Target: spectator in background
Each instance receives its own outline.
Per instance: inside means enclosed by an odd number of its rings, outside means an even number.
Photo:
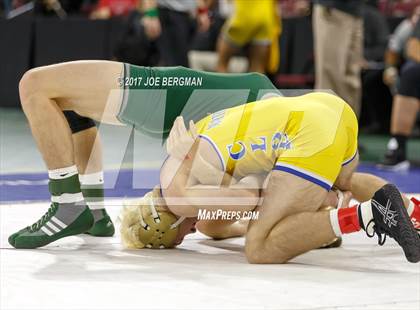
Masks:
[[[397,86],[397,94],[394,98],[391,120],[391,138],[388,143],[387,147],[387,151],[383,160],[379,167],[396,171],[399,170],[407,170],[411,164],[407,161],[406,148],[407,141],[414,127],[416,118],[420,108],[420,21],[418,21],[407,43],[406,48],[407,61],[402,68],[399,82]]]
[[[234,13],[225,24],[219,38],[217,49],[219,60],[218,58],[217,72],[227,72],[230,59],[234,55],[244,46],[249,44],[249,71],[265,73],[267,69],[271,73],[276,72],[279,64],[279,54],[278,37],[281,30],[280,19],[276,5],[276,1],[272,0],[234,0]]]
[[[399,17],[405,17],[409,15],[414,11],[415,7],[419,6],[420,4],[420,0],[381,0],[380,3],[380,8],[381,12],[385,12],[383,13],[388,16]]]
[[[108,19],[115,16],[126,16],[133,11],[137,9],[139,0],[99,0],[96,9],[92,12],[90,17],[93,19]]]
[[[365,3],[363,9],[364,37],[364,62],[363,60],[364,67],[369,66],[368,62],[383,63],[384,57],[384,53],[388,42],[389,32],[386,18],[382,15],[378,9],[377,4],[378,0],[365,0]]]
[[[387,51],[385,53],[385,64],[386,68],[383,73],[383,79],[385,84],[387,85],[395,92],[396,83],[398,75],[398,70],[399,66],[403,63],[406,56],[405,53],[405,47],[408,40],[411,35],[420,15],[420,6],[414,10],[412,15],[408,18],[404,19],[397,27],[389,39]]]
[[[66,18],[68,14],[69,15],[75,14],[79,14],[84,1],[85,0],[34,0],[34,8],[35,14],[39,15],[50,16],[57,16],[62,19]]]
[[[311,11],[311,1],[309,0],[279,0],[280,5],[281,9],[282,17],[285,18],[293,17],[306,16],[310,15]]]
[[[157,44],[161,60],[161,65],[168,66],[182,65],[188,67],[188,52],[193,33],[193,26],[191,22],[191,14],[195,12],[199,31],[207,31],[210,25],[210,21],[208,13],[209,0],[142,0],[142,3],[144,15],[142,19],[146,34],[150,40],[157,40]]]
[[[125,21],[124,31],[122,33],[114,49],[114,58],[119,61],[141,66],[159,66],[159,51],[157,47],[157,42],[154,40],[149,40],[145,33],[145,29],[142,23],[142,14],[140,10],[134,10]]]
[[[378,10],[378,0],[370,0],[365,2],[363,10],[364,36],[364,58],[362,62],[362,107],[360,123],[365,125],[362,131],[371,133],[374,132],[389,130],[386,125],[387,121],[383,122],[382,119],[389,120],[392,97],[387,86],[383,82],[382,77],[384,65],[384,55],[388,40],[389,32],[387,21],[383,14]]]
[[[191,48],[189,52],[189,61],[191,69],[215,72],[217,68],[218,56],[216,50],[217,42],[222,28],[225,22],[233,13],[233,4],[231,0],[219,0],[213,2],[210,8],[211,24],[207,32],[197,32],[192,41]],[[229,64],[229,72],[236,73],[246,72],[248,69],[248,59],[242,55],[239,55],[232,58]]]
[[[95,5],[97,0],[25,0],[0,0],[0,3],[4,3],[6,11],[6,17],[11,18],[15,17],[30,11],[33,11],[35,15],[38,15],[52,17],[58,17],[62,19],[66,18],[69,15],[89,15],[85,13],[90,10],[94,3]]]
[[[314,0],[313,18],[314,43],[316,80],[315,84],[315,88],[320,89],[331,89],[351,106],[357,115],[359,115],[361,94],[361,80],[360,76],[363,54],[363,25],[362,16],[363,0]]]

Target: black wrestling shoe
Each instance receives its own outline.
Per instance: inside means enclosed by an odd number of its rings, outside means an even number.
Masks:
[[[395,149],[397,150],[388,150],[385,155],[383,159],[377,166],[380,169],[392,171],[407,171],[410,167],[410,163],[406,158],[405,153],[404,151],[400,149]]]
[[[397,241],[397,242],[402,248],[406,257],[409,262],[415,263],[420,261],[420,239],[412,223],[404,205],[401,195],[397,188],[392,184],[386,184],[374,194],[374,196],[371,201],[373,218],[366,226],[365,230],[368,236],[372,237],[376,234],[378,237],[378,244],[381,245],[385,244],[386,236],[389,236]],[[369,234],[369,225],[373,225],[373,233]]]

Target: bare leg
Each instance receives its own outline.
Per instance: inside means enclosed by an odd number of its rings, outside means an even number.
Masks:
[[[238,50],[238,48],[234,47],[222,37],[220,37],[218,41],[217,48],[218,58],[217,67],[217,71],[223,73],[229,72],[228,71],[228,67],[230,59]]]
[[[26,73],[21,80],[19,87],[22,106],[27,117],[35,140],[49,170],[70,166],[74,164],[74,151],[70,128],[63,114],[61,109],[73,110],[84,116],[99,120],[111,121],[115,116],[116,108],[108,112],[107,102],[112,104],[117,101],[117,93],[112,90],[119,91],[118,80],[122,72],[122,63],[99,61],[79,61],[32,69]]]
[[[331,226],[330,221],[329,211],[319,211],[315,212],[303,212],[291,215],[280,221],[272,230],[269,237],[271,240],[271,245],[277,244],[277,247],[281,249],[279,253],[283,253],[283,259],[280,263],[286,262],[294,257],[314,249],[317,249],[324,246],[337,238]],[[268,260],[266,263],[270,263]]]
[[[354,172],[357,167],[358,163],[359,156],[357,155],[355,159],[348,165],[343,167],[341,171],[339,176],[336,181],[335,184],[340,190],[351,191],[353,197],[360,202],[367,201],[373,197],[374,193],[388,183],[386,180],[370,174]],[[409,204],[409,200],[406,196],[402,194],[403,201],[406,208],[408,208]]]
[[[24,112],[28,119],[34,137],[48,169],[52,170],[62,167],[72,166],[74,163],[73,153],[74,153],[70,129],[65,118],[56,101],[49,99],[45,94],[36,94],[30,95],[22,90],[28,82],[21,83],[27,80],[22,80],[20,85],[20,95]]]
[[[406,136],[410,135],[414,126],[417,114],[420,108],[420,102],[417,98],[398,95],[394,96],[393,106],[391,120],[391,134],[396,135],[398,134]]]
[[[412,132],[417,114],[420,108],[420,102],[417,98],[400,95],[395,95],[393,102],[393,106],[391,118],[391,128],[390,132],[392,136],[387,145],[387,150],[381,162],[379,167],[387,169],[404,171],[408,169],[410,165],[409,161],[407,159],[407,140]]]
[[[351,178],[351,191],[355,199],[362,202],[368,200],[373,197],[374,193],[388,183],[390,183],[383,179],[373,175],[365,173],[354,173]],[[409,206],[409,199],[404,195],[402,195],[403,200],[406,208]]]
[[[328,219],[328,211],[317,211],[326,197],[327,191],[319,186],[296,176],[280,171],[273,171],[266,189],[263,193],[264,200],[262,205],[255,208],[259,212],[259,218],[250,222],[246,236],[245,250],[248,261],[252,263],[283,263],[295,256],[303,253],[311,249],[317,248],[336,238]],[[304,220],[307,216],[310,220]]]
[[[343,167],[335,183],[336,186],[341,190],[347,191],[351,191],[353,198],[361,202],[369,200],[373,197],[374,193],[388,183],[387,181],[371,174],[361,173],[354,172],[358,166],[359,158],[358,154],[353,161],[349,164]],[[409,200],[406,196],[402,195],[404,202],[405,206],[408,208]]]
[[[96,173],[102,171],[102,150],[100,138],[96,127],[93,127],[86,130],[76,133],[72,135],[74,148],[75,160],[78,170],[80,174],[89,174]]]
[[[31,128],[35,140],[47,166],[50,181],[49,186],[52,204],[46,213],[35,223],[11,235],[8,240],[11,245],[16,248],[35,248],[46,245],[61,238],[86,232],[91,229],[95,222],[95,218],[86,205],[85,196],[80,185],[78,168],[74,165],[77,160],[85,173],[87,169],[84,165],[91,144],[83,145],[76,135],[75,143],[79,158],[75,159],[73,140],[69,125],[62,110],[72,110],[84,116],[107,122],[115,121],[116,115],[120,102],[121,91],[118,84],[122,71],[122,63],[99,61],[78,61],[33,69],[25,73],[20,82],[19,87],[22,106]],[[94,235],[106,235],[96,230]],[[110,230],[108,235],[112,235],[114,230]]]
[[[270,182],[264,196],[263,206],[257,208],[261,213],[258,221],[251,221],[247,232],[245,250],[248,261],[252,263],[283,263],[300,254],[321,246],[341,234],[358,232],[362,229],[369,229],[371,235],[372,228],[365,226],[374,219],[376,225],[382,225],[381,229],[387,229],[387,225],[381,224],[383,220],[379,211],[375,211],[371,204],[370,199],[358,206],[342,209],[329,211],[315,211],[326,197],[326,192],[321,188],[305,180],[283,173],[275,175],[274,182]],[[402,222],[396,223],[408,228],[393,231],[389,229],[386,233],[392,235],[402,247],[407,258],[411,262],[417,262],[420,258],[418,247],[419,241],[414,228],[407,218],[401,216]],[[383,197],[391,187],[387,187],[375,198],[383,205],[392,198],[393,211],[401,213],[398,198],[394,198],[393,194]],[[404,235],[399,231],[410,231],[409,235]]]
[[[88,233],[94,236],[103,237],[111,236],[115,233],[115,228],[110,217],[106,211],[104,201],[104,194],[103,185],[104,181],[102,163],[102,150],[100,138],[96,126],[73,134],[73,139],[75,154],[75,160],[80,177],[81,183],[81,189],[84,198],[94,218],[94,224]]]
[[[257,45],[253,44],[255,45],[251,45],[249,53],[249,59],[250,63],[249,70],[251,72],[256,72],[265,73],[266,69],[266,65],[267,59],[269,55],[269,45]]]
[[[342,166],[340,173],[336,180],[334,184],[337,188],[343,191],[350,191],[351,187],[351,178],[359,163],[359,155],[357,154],[356,156],[351,162],[344,166]]]
[[[246,254],[250,262],[259,263],[283,263],[296,256],[312,249],[318,248],[330,243],[337,238],[332,228],[329,216],[330,212],[325,208],[319,208],[329,200],[328,193],[322,188],[315,184],[290,174],[274,170],[267,189],[264,193],[264,201],[262,206],[256,209],[269,215],[268,221],[261,218],[256,222],[251,222],[247,234]],[[334,185],[340,189],[346,191],[351,189],[350,179],[358,164],[358,155],[349,163],[342,167]],[[270,228],[264,233],[263,228]],[[297,229],[303,227],[305,229]]]

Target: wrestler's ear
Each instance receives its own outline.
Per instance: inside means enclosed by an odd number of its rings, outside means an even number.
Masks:
[[[196,139],[198,135],[196,127],[193,121],[194,120],[190,120],[189,124],[189,128],[192,136],[194,140]]]

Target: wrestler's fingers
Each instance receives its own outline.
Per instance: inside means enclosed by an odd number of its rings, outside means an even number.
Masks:
[[[177,135],[176,139],[177,138],[178,140],[181,136],[182,138],[182,126],[183,120],[181,116],[177,117],[177,118],[175,122],[175,127]]]
[[[172,135],[172,129],[167,139],[167,143],[166,147],[168,155],[169,154],[171,154],[173,146]]]
[[[334,191],[337,195],[338,200],[337,204],[337,208],[347,208],[349,205],[352,198],[352,193],[349,191],[341,191],[338,189],[334,189]]]
[[[179,126],[179,131],[180,129],[181,136],[183,136],[187,134],[188,134],[187,131],[184,121],[183,117],[181,116],[180,115]]]
[[[344,195],[342,191],[337,188],[338,189],[334,189],[334,191],[337,195],[337,199],[338,199],[336,206],[338,208],[342,208],[343,204]]]
[[[176,129],[176,120],[174,121],[169,134],[169,137],[173,137],[174,133],[175,135]]]
[[[169,133],[168,139],[170,138],[174,138],[173,137],[176,131],[176,123],[174,122],[172,127]]]
[[[345,208],[349,207],[351,200],[353,197],[351,192],[350,191],[346,191],[344,192],[343,193],[343,199],[341,207],[344,208]]]
[[[172,128],[169,135],[168,140],[168,149],[172,152],[176,144],[176,142],[178,139],[178,132],[176,127],[177,125],[176,120],[175,120]]]
[[[175,127],[174,138],[174,143],[182,138],[183,135],[182,130],[182,122],[183,122],[181,117],[177,117],[176,121],[175,122],[174,129]]]
[[[190,120],[189,125],[189,129],[192,136],[194,140],[196,139],[198,135],[196,126],[195,125],[193,121],[194,120]]]

